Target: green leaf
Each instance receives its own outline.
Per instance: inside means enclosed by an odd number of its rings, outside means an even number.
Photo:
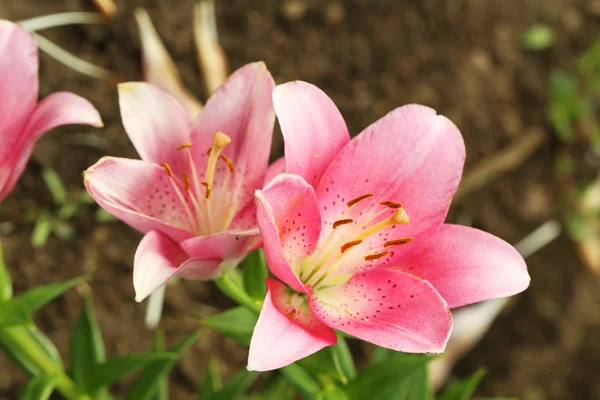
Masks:
[[[295,397],[295,389],[287,381],[287,380],[280,376],[277,376],[267,388],[263,390],[259,396],[259,400],[293,400]]]
[[[431,387],[427,369],[427,367],[422,367],[413,373],[413,375],[409,378],[410,382],[409,386],[404,395],[404,400],[433,400],[433,388]]]
[[[242,369],[235,374],[228,380],[225,383],[219,391],[208,397],[202,397],[203,400],[233,400],[239,398],[255,380],[258,376],[258,373],[249,371]]]
[[[71,335],[69,347],[70,367],[70,373],[76,385],[82,386],[92,370],[98,365],[105,361],[105,351],[101,333],[93,311],[91,297],[86,297],[79,317]],[[102,390],[96,393],[98,397],[105,396]]]
[[[60,354],[54,343],[41,331],[34,326],[24,328],[31,337],[48,356],[54,363],[64,369],[64,365]]]
[[[344,375],[349,381],[355,378],[357,373],[355,364],[351,353],[347,343],[343,336],[338,333],[337,336],[337,343],[333,346],[331,348],[335,356],[339,361],[340,368]]]
[[[257,300],[262,301],[266,294],[266,279],[268,276],[268,271],[264,255],[263,249],[259,249],[250,253],[244,260],[241,265],[241,268],[243,272],[244,283],[244,287],[249,296]]]
[[[65,292],[75,286],[86,280],[86,277],[78,277],[65,282],[49,284],[33,288],[13,299],[15,301],[19,302],[28,309],[30,313],[34,312]]]
[[[105,223],[114,222],[118,219],[105,210],[101,208],[98,208],[95,214],[96,221],[101,223]]]
[[[221,313],[202,320],[202,324],[206,326],[214,329],[220,332],[226,336],[230,337],[242,344],[248,346],[258,317],[255,313],[241,306],[233,308]]]
[[[281,369],[281,373],[288,382],[302,393],[303,396],[308,399],[314,398],[320,391],[321,387],[317,381],[313,379],[309,373],[302,367],[296,363],[287,366]]]
[[[30,376],[37,376],[43,374],[43,372],[31,359],[28,354],[19,343],[15,343],[13,338],[31,334],[31,327],[17,326],[9,328],[0,329],[0,347],[5,354],[9,356],[13,361],[17,365]]]
[[[438,398],[438,400],[469,400],[472,395],[482,379],[486,372],[484,368],[480,368],[474,373],[469,377],[465,379],[448,386]]]
[[[30,313],[26,306],[20,303],[14,299],[7,302],[0,303],[0,328],[12,327],[13,326],[29,325],[33,323],[31,317]]]
[[[67,222],[63,221],[55,220],[52,225],[52,230],[56,236],[62,240],[70,240],[74,238],[76,234],[76,232],[72,225]]]
[[[316,400],[348,400],[348,395],[340,388],[336,386],[331,385],[324,389],[316,395]]]
[[[213,398],[223,387],[222,379],[218,363],[216,359],[212,358],[209,361],[203,382],[198,393],[198,400],[205,400]]]
[[[167,377],[176,364],[177,360],[181,355],[185,351],[196,341],[199,335],[200,331],[195,331],[177,343],[169,347],[168,351],[177,357],[171,360],[161,360],[155,361],[147,365],[131,387],[126,398],[129,400],[148,400],[155,399],[160,392],[160,385]],[[159,344],[155,350],[156,351],[162,350]],[[160,340],[157,338],[156,343]]]
[[[434,357],[426,355],[418,355],[399,353],[395,353],[386,360],[368,367],[359,374],[356,379],[350,382],[347,387],[347,392],[350,400],[357,400],[367,398],[371,400],[387,400],[395,398],[391,395],[403,393],[406,389],[399,391],[403,388],[398,388],[398,382],[402,381],[411,376],[416,370],[425,366]]]
[[[57,379],[56,375],[41,375],[34,378],[28,383],[19,396],[19,400],[45,400],[49,399],[55,387]]]
[[[554,44],[555,38],[553,30],[549,26],[542,24],[533,24],[521,37],[521,45],[525,50],[536,51],[543,50],[548,48]]]
[[[338,380],[343,383],[347,383],[347,379],[344,375],[336,355],[331,347],[327,347],[315,353],[296,362],[297,364],[312,374],[317,376],[320,375],[331,377]]]
[[[31,243],[34,248],[39,248],[45,245],[52,231],[52,218],[47,214],[42,214],[36,219],[34,227],[31,238]]]
[[[80,387],[85,392],[90,392],[109,385],[138,369],[143,367],[154,361],[163,360],[176,360],[178,355],[166,352],[164,353],[150,353],[132,354],[116,357],[109,359],[103,363],[93,366],[84,378]]]
[[[43,179],[52,195],[54,202],[58,205],[62,205],[67,199],[67,192],[59,175],[51,168],[46,167],[42,169],[42,179]]]
[[[0,303],[11,299],[13,291],[11,278],[5,264],[3,254],[2,244],[0,241]]]

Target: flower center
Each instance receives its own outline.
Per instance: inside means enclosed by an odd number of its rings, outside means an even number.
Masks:
[[[204,181],[200,179],[191,150],[192,143],[185,143],[178,147],[177,151],[186,151],[189,167],[189,174],[181,170],[181,178],[175,174],[167,163],[161,164],[168,176],[174,191],[191,223],[194,233],[198,235],[205,235],[225,230],[231,222],[233,215],[223,215],[219,220],[215,220],[215,207],[223,209],[223,204],[213,204],[214,195],[213,194],[215,174],[217,163],[220,159],[227,164],[230,173],[234,172],[234,165],[232,161],[221,153],[226,146],[231,143],[231,138],[222,132],[218,132],[214,135],[212,147],[207,150],[208,159],[204,175]],[[233,201],[229,198],[228,206]],[[232,207],[225,207],[229,211]]]
[[[360,218],[364,213],[360,213],[357,220],[350,217],[352,209],[362,201],[373,196],[373,194],[365,194],[348,202],[346,210],[341,217],[332,224],[332,229],[325,241],[318,247],[314,253],[303,260],[301,266],[300,279],[315,290],[328,286],[340,284],[346,281],[352,275],[345,267],[374,261],[389,255],[391,247],[403,245],[412,241],[411,237],[406,237],[390,240],[386,240],[377,247],[363,245],[367,240],[384,230],[395,225],[409,223],[409,218],[405,210],[400,203],[385,201],[379,203],[381,209],[373,214]],[[379,220],[383,214],[392,212],[387,218]]]

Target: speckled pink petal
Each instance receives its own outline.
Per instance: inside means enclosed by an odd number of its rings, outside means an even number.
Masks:
[[[186,152],[176,150],[182,144],[190,142],[192,123],[185,110],[173,97],[162,90],[150,84],[142,82],[127,82],[118,85],[120,110],[124,127],[131,141],[142,159],[149,162],[162,163],[168,163],[176,173],[186,169],[189,163]]]
[[[336,336],[333,330],[320,322],[312,313],[305,299],[298,294],[292,292],[280,282],[273,279],[267,279],[267,285],[268,289],[258,321],[255,327],[249,349],[248,370],[255,371],[267,371],[283,367],[336,343]]]
[[[83,98],[72,93],[64,92],[60,92],[49,95],[36,106],[25,125],[18,141],[13,144],[12,152],[0,165],[0,201],[12,190],[23,171],[31,155],[35,143],[43,134],[56,127],[71,124],[81,124],[102,127],[102,121],[98,112],[93,105]]]
[[[316,192],[321,211],[324,237],[331,231],[333,223],[346,213],[346,218],[364,221],[386,207],[381,202],[389,201],[402,204],[411,220],[408,225],[398,225],[365,240],[367,247],[375,248],[383,246],[386,241],[408,237],[414,238],[412,242],[394,249],[394,257],[381,258],[381,263],[388,265],[395,261],[408,259],[427,243],[444,221],[452,198],[458,186],[462,173],[465,157],[464,143],[461,134],[453,123],[430,108],[417,105],[409,105],[396,109],[367,128],[347,145],[333,161],[325,173]],[[358,203],[348,212],[347,202],[366,194],[374,195]],[[379,219],[389,216],[394,210],[388,210]]]
[[[529,286],[530,279],[525,262],[516,249],[501,239],[490,234],[473,228],[455,225],[444,224],[428,245],[412,259],[402,264],[398,268],[428,280],[449,304],[453,308],[494,298],[510,296],[521,292]]]
[[[284,157],[280,157],[268,166],[267,173],[266,172],[264,183],[265,186],[276,176],[281,173],[285,173],[285,159]]]
[[[138,160],[109,157],[104,157],[84,173],[84,182],[90,196],[103,208],[132,227],[144,233],[155,229],[162,232],[178,242],[193,237],[193,225],[183,204],[177,195],[165,170],[156,164]]]
[[[262,188],[268,164],[275,116],[271,98],[274,82],[264,63],[256,62],[244,66],[233,73],[229,78],[209,99],[194,124],[192,140],[194,159],[198,166],[199,180],[203,180],[208,156],[207,151],[213,144],[214,133],[223,132],[233,140],[225,147],[222,154],[233,162],[234,169],[232,174],[226,163],[219,160],[215,174],[215,182],[213,186],[213,193],[216,201],[222,202],[226,201],[231,202],[231,207],[235,214],[253,200],[254,191]]]
[[[344,119],[333,102],[322,90],[311,84],[300,81],[294,81],[277,86],[273,93],[273,100],[278,120],[283,134],[285,146],[286,172],[300,175],[310,184],[316,188],[326,168],[339,151],[349,142],[350,138]]]
[[[315,315],[326,325],[380,346],[399,351],[414,353],[441,353],[444,349],[452,329],[452,317],[445,301],[428,282],[399,271],[380,269],[357,274],[343,285],[317,290],[310,296],[309,303]]]
[[[152,230],[144,236],[137,249],[134,260],[134,272],[133,279],[137,302],[141,301],[169,280],[172,276],[179,275],[189,279],[213,279],[218,275],[220,260],[207,259],[203,260],[192,259],[174,242],[170,238],[158,231]]]
[[[276,177],[262,190],[256,192],[255,196],[257,200],[257,218],[263,242],[267,264],[273,274],[299,292],[306,291],[299,278],[301,260],[313,252],[318,242],[320,229],[320,218],[318,207],[313,189],[301,176],[292,174],[281,174]]]
[[[23,147],[15,145],[20,141],[27,121],[37,102],[38,94],[38,54],[36,45],[31,33],[20,26],[5,20],[0,20],[0,166],[6,163],[7,159],[12,158],[12,153],[16,147]],[[0,174],[0,181],[4,180]]]

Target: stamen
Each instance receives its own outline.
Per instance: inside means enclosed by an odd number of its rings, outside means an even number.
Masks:
[[[390,251],[384,251],[384,252],[368,255],[364,257],[365,261],[372,261],[383,257],[390,253]]]
[[[211,147],[207,150],[206,154],[210,156],[210,155],[212,151],[212,147]]]
[[[190,180],[186,173],[183,170],[181,173],[184,183],[184,190],[187,191],[190,187]]]
[[[218,150],[222,150],[225,146],[231,143],[231,138],[227,135],[221,132],[216,132],[214,136],[213,143],[213,147]]]
[[[191,148],[192,146],[193,145],[189,142],[187,142],[183,144],[178,147],[177,148],[178,151],[188,148]]]
[[[220,155],[220,158],[228,165],[230,172],[233,172],[234,170],[234,165],[231,159],[230,159],[224,155]]]
[[[170,177],[172,178],[173,177],[173,173],[170,167],[167,163],[164,163],[160,164],[166,171],[169,176]]]
[[[396,224],[407,224],[411,221],[410,220],[405,210],[400,206],[396,212],[392,215],[391,220]]]
[[[368,193],[370,194],[365,194],[349,201],[347,204],[348,207],[351,207],[361,201],[374,195],[373,193]]]
[[[414,239],[410,237],[405,237],[407,238],[402,238],[388,241],[384,243],[384,247],[389,247],[397,245],[403,245],[409,243]]]
[[[209,200],[212,189],[212,186],[206,182],[201,182],[201,183],[206,189],[206,194],[205,196],[207,200],[208,198]]]
[[[353,219],[340,219],[342,220],[335,221],[333,225],[333,229],[335,229],[340,226],[343,225],[348,224],[354,222]]]
[[[342,254],[343,253],[352,247],[353,247],[362,243],[364,241],[360,240],[356,240],[344,244],[340,249]]]
[[[390,208],[396,208],[394,209],[400,208],[403,206],[399,203],[394,202],[390,201],[383,201],[385,202],[380,202],[380,204],[386,206]]]

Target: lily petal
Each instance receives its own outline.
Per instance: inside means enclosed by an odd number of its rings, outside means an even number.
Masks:
[[[248,364],[248,370],[259,371],[267,371],[283,367],[312,354],[327,346],[335,344],[337,340],[333,330],[320,322],[312,313],[306,301],[299,298],[300,295],[292,293],[280,282],[273,279],[266,280],[268,290],[250,344]]]
[[[403,272],[383,269],[356,274],[343,285],[320,289],[309,297],[309,304],[315,315],[326,325],[380,346],[399,351],[414,353],[441,353],[444,349],[452,329],[452,317],[445,301],[428,282]]]
[[[265,256],[270,270],[274,275],[297,291],[307,293],[298,276],[301,260],[312,253],[316,247],[319,237],[321,222],[314,190],[301,176],[292,174],[281,174],[276,177],[262,190],[256,192],[255,196],[257,200],[257,219],[264,245]]]
[[[412,259],[398,268],[421,277],[430,282],[447,302],[451,308],[460,307],[465,305],[490,299],[510,296],[524,291],[529,285],[530,280],[524,260],[514,247],[494,235],[472,228],[458,225],[444,224],[430,243]]]
[[[118,84],[119,102],[123,124],[131,141],[142,159],[149,162],[162,163],[168,163],[174,171],[186,170],[189,163],[186,152],[177,150],[180,145],[190,142],[190,135],[192,123],[186,112],[178,102],[170,95],[158,88],[150,84],[141,82],[128,82]]]
[[[333,161],[325,173],[316,192],[322,214],[324,238],[332,230],[332,223],[348,211],[347,202],[366,194],[375,195],[353,207],[353,212],[374,212],[384,207],[378,203],[385,201],[401,203],[409,216],[410,224],[398,225],[370,238],[372,240],[387,240],[410,237],[414,240],[403,246],[401,251],[395,251],[395,257],[385,258],[386,263],[410,258],[428,241],[444,221],[452,198],[458,186],[462,173],[465,157],[465,148],[461,134],[453,123],[430,108],[417,105],[410,105],[396,109],[367,128],[347,145]],[[383,243],[378,242],[369,247],[381,247]]]
[[[227,267],[231,268],[236,266],[253,246],[259,241],[259,233],[258,228],[247,230],[230,230],[204,236],[196,236],[179,243],[181,247],[189,256],[199,259],[218,259],[224,261],[229,261]]]
[[[165,170],[156,164],[138,160],[110,157],[104,157],[94,165],[84,172],[84,183],[91,197],[103,208],[132,227],[144,233],[157,229],[178,242],[192,237],[193,225],[182,202],[176,194]]]
[[[102,127],[102,121],[99,114],[92,104],[83,98],[72,93],[64,92],[59,92],[50,95],[43,99],[35,108],[22,132],[18,141],[13,146],[12,152],[3,163],[0,163],[0,201],[12,190],[23,171],[31,155],[35,142],[46,132],[56,127],[69,124],[81,124]]]
[[[275,116],[271,98],[274,82],[264,63],[256,62],[245,66],[235,71],[227,81],[211,96],[194,124],[192,138],[194,159],[200,167],[198,172],[202,181],[207,156],[206,151],[212,147],[215,133],[222,132],[231,137],[231,143],[225,147],[222,154],[233,162],[233,175],[226,167],[215,170],[215,182],[227,182],[229,190],[212,190],[224,194],[227,198],[215,198],[215,202],[233,201],[232,210],[234,214],[251,202],[254,191],[262,187],[268,163]]]
[[[7,159],[11,157],[17,143],[21,140],[21,136],[29,116],[33,111],[37,102],[38,94],[38,54],[36,45],[32,36],[28,31],[16,24],[5,20],[0,20],[0,138],[0,165],[4,164]]]
[[[138,246],[134,259],[134,270],[133,279],[137,302],[141,301],[165,283],[172,277],[176,275],[181,275],[189,279],[213,279],[218,272],[220,260],[204,260],[190,259],[186,253],[174,242],[170,238],[158,231],[152,230],[146,234]]]
[[[312,187],[317,187],[321,177],[332,160],[343,147],[349,142],[350,138],[344,119],[333,102],[322,90],[311,84],[300,81],[294,81],[276,87],[273,93],[274,106],[284,139],[285,147],[286,172],[301,175]]]

